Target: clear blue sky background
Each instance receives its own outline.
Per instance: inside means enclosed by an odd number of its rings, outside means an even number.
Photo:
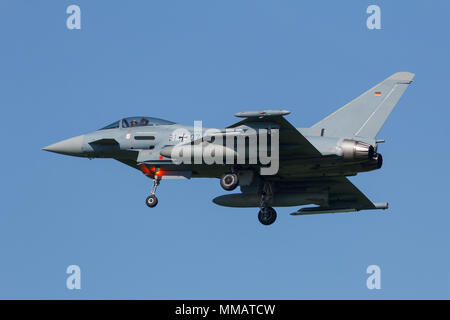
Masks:
[[[446,1],[211,1],[34,1],[4,0],[0,2],[0,104],[2,116],[0,247],[0,298],[149,298],[178,299],[217,298],[364,298],[450,298],[449,172],[449,113],[450,3]],[[234,112],[265,107],[292,109],[288,120],[300,127],[308,127],[396,71],[416,72],[416,77],[378,137],[388,140],[380,148],[386,162],[380,171],[362,174],[350,179],[374,201],[390,201],[389,211],[293,217],[288,214],[296,208],[278,208],[278,222],[266,228],[257,221],[257,209],[233,209],[215,206],[210,199],[224,193],[217,180],[167,181],[160,186],[158,208],[148,209],[144,202],[152,183],[139,172],[112,160],[70,158],[42,151],[42,147],[60,140],[92,131],[127,115],[149,115],[187,124],[201,119],[207,127],[223,127],[235,123]],[[67,30],[65,8],[71,4],[81,5],[83,30]],[[78,264],[82,271],[82,290],[68,291],[65,286],[67,265]],[[378,4],[382,11],[382,30],[371,31],[366,28],[367,5]],[[375,263],[382,269],[382,290],[366,289],[366,268]]]

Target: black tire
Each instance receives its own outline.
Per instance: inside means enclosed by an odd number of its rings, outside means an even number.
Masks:
[[[155,207],[158,204],[158,200],[156,196],[155,195],[151,195],[146,198],[146,202],[147,206],[151,208]]]
[[[264,225],[270,225],[274,223],[277,217],[277,213],[276,212],[273,208],[269,207],[264,207],[266,208],[263,208],[259,211],[258,216],[259,221]]]
[[[234,190],[239,184],[239,180],[237,174],[232,173],[223,174],[220,180],[220,184],[222,188],[228,191]]]

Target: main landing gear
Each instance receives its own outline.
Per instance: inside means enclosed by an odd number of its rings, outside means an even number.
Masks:
[[[277,215],[276,211],[271,207],[264,207],[262,208],[261,208],[258,214],[258,218],[260,222],[264,225],[270,225],[276,221]]]
[[[270,225],[274,223],[277,217],[277,213],[273,208],[268,205],[272,203],[273,197],[273,184],[269,181],[265,181],[261,192],[260,209],[258,216],[259,221],[264,225]],[[233,167],[231,172],[223,174],[220,179],[220,184],[222,188],[228,191],[234,190],[239,184],[239,178]]]
[[[158,186],[159,186],[161,178],[162,177],[156,176],[155,177],[153,181],[153,186],[151,191],[151,195],[146,198],[146,202],[147,206],[151,208],[155,207],[158,203],[158,199],[155,194]]]
[[[271,207],[267,205],[272,201],[273,195],[272,184],[269,182],[265,182],[263,186],[263,191],[262,189],[261,197],[260,210],[258,214],[258,220],[264,225],[270,225],[274,223],[277,217],[276,211]]]

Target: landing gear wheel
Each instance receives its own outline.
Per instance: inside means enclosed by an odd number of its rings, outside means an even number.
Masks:
[[[262,207],[258,214],[258,218],[260,222],[264,225],[270,225],[276,221],[277,215],[276,211],[273,208],[269,207]]]
[[[151,208],[155,207],[158,204],[158,200],[156,196],[155,195],[151,195],[146,198],[146,202],[147,206]]]
[[[232,173],[223,174],[220,180],[220,184],[222,187],[224,189],[228,191],[234,190],[238,185],[239,184],[239,180],[237,174]]]

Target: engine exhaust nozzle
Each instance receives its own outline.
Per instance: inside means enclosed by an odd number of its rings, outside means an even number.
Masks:
[[[371,145],[363,142],[352,140],[344,139],[339,146],[342,151],[344,158],[350,160],[358,160],[371,159],[374,157],[375,153],[374,147]]]

